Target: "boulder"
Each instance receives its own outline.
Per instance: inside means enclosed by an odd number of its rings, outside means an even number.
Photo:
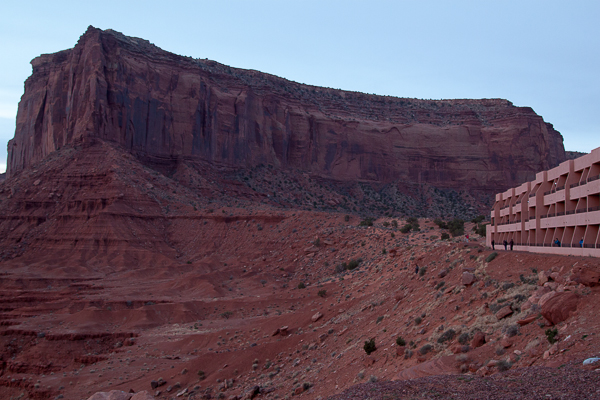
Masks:
[[[538,285],[542,286],[543,285],[547,282],[549,281],[551,272],[547,271],[539,271],[538,274]]]
[[[156,398],[150,394],[146,391],[144,390],[133,395],[130,400],[153,400]]]
[[[528,324],[534,321],[537,317],[537,315],[533,315],[529,316],[517,321],[517,323],[518,325],[523,326]]]
[[[574,269],[573,273],[570,277],[570,280],[583,285],[590,287],[600,285],[600,269],[596,268],[596,269],[586,266],[579,267]]]
[[[109,392],[99,392],[95,394],[88,398],[88,400],[130,400],[133,394],[128,393],[118,390],[114,390]]]
[[[472,348],[477,348],[483,346],[486,342],[485,334],[483,332],[479,331],[475,333],[471,343]]]
[[[543,307],[545,303],[546,303],[552,298],[558,294],[558,293],[554,291],[551,291],[541,296],[537,303],[540,307]]]
[[[513,312],[512,307],[509,305],[507,305],[499,310],[495,315],[496,316],[498,320],[502,319],[512,314]]]
[[[466,286],[468,286],[474,283],[475,281],[475,275],[469,272],[463,272],[462,277],[462,284]]]
[[[577,294],[570,292],[565,292],[561,293],[558,293],[543,304],[541,312],[543,317],[551,324],[555,325],[569,318],[572,313],[575,312],[579,301],[579,297]]]
[[[318,312],[314,314],[311,318],[312,322],[316,322],[317,321],[324,316],[323,315],[321,312]]]

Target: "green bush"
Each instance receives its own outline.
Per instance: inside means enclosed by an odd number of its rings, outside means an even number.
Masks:
[[[437,225],[438,225],[439,228],[444,229],[448,229],[448,227],[447,223],[439,218],[435,218],[433,222]]]
[[[427,267],[425,266],[424,266],[419,269],[419,276],[424,276],[427,271]]]
[[[503,372],[508,370],[512,367],[512,363],[508,362],[510,361],[503,360],[499,360],[496,366],[498,370],[498,371]]]
[[[448,223],[448,227],[450,234],[454,237],[464,235],[464,220],[456,218],[454,219]]]
[[[359,226],[366,226],[368,227],[373,226],[374,219],[370,217],[366,217],[368,218],[364,218],[359,224]]]
[[[470,338],[468,333],[462,333],[458,338],[458,342],[463,345],[466,345],[468,342]]]
[[[400,232],[405,234],[410,232],[412,228],[412,225],[408,224],[405,224],[401,229],[400,227]]]
[[[441,240],[447,240],[451,237],[450,236],[447,232],[443,232],[441,235]]]
[[[480,236],[485,237],[486,235],[486,224],[479,224],[473,228],[476,234],[477,234]]]
[[[352,259],[347,262],[344,262],[335,267],[335,271],[336,273],[340,273],[346,270],[353,270],[357,268],[363,260],[360,258],[356,259]]]
[[[391,224],[394,229],[398,228],[398,224],[397,220],[392,220]]]
[[[365,342],[363,347],[365,351],[366,352],[368,356],[369,355],[377,349],[375,343],[374,338],[371,339]]]
[[[233,312],[229,311],[228,311],[221,313],[220,316],[226,319],[229,319],[233,314]]]
[[[485,216],[483,215],[479,215],[471,220],[472,223],[477,224],[481,223],[485,218]]]
[[[302,282],[301,281],[298,285],[298,289],[302,289],[306,288],[306,285]]]
[[[417,317],[416,319],[415,317],[415,324],[418,325],[422,322],[422,318],[421,317]]]
[[[547,329],[545,332],[545,334],[549,343],[552,344],[556,343],[558,341],[556,338],[557,334],[558,336],[558,331],[555,327],[554,329]]]
[[[405,340],[400,336],[399,335],[396,339],[396,344],[399,346],[405,346],[406,344]]]
[[[449,329],[443,333],[438,339],[438,343],[443,343],[450,340],[454,339],[456,333],[455,332],[453,329]]]
[[[495,259],[498,254],[497,252],[493,252],[487,257],[486,257],[485,261],[489,263],[490,262]]]
[[[420,348],[419,351],[420,354],[423,355],[427,354],[432,348],[433,347],[429,344],[426,344]]]
[[[326,297],[327,291],[324,289],[318,291],[318,296],[321,297]]]
[[[197,374],[198,374],[200,380],[204,380],[206,376],[205,377],[205,372],[203,370],[199,370]]]

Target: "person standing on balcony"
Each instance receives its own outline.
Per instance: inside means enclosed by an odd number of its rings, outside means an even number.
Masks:
[[[581,240],[579,242],[580,247],[583,248],[583,238],[581,238]]]
[[[495,250],[495,242],[492,238],[491,245],[493,250]]]
[[[507,247],[508,243],[506,239],[503,241],[503,244],[506,251],[507,249]]]
[[[515,240],[511,239],[510,244],[510,250],[513,251],[514,241]]]
[[[557,239],[559,238],[555,238],[554,244],[558,247],[561,247],[561,242]]]

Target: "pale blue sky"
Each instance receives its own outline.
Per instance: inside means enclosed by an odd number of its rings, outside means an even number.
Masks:
[[[0,9],[0,172],[5,166],[7,141],[14,136],[16,110],[25,79],[31,74],[30,60],[42,53],[50,53],[73,47],[88,25],[120,31],[127,35],[144,38],[168,51],[197,58],[207,58],[236,67],[260,70],[302,83],[377,94],[431,99],[452,98],[505,98],[520,106],[530,106],[563,134],[566,149],[588,152],[600,144],[600,1],[459,0],[419,1],[287,0],[141,1],[10,1]]]

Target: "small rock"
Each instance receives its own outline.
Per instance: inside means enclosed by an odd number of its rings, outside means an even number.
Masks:
[[[510,305],[507,305],[499,310],[495,315],[498,320],[499,320],[508,316],[512,314],[513,312],[513,311]]]
[[[472,340],[471,345],[473,348],[477,348],[483,346],[486,342],[485,334],[483,332],[479,331],[477,332],[476,332]]]
[[[589,358],[583,361],[583,365],[588,365],[596,363],[600,361],[600,358],[598,357],[591,357],[593,358]]]
[[[318,312],[314,314],[311,319],[313,323],[317,321],[324,316],[323,315],[321,312]]]
[[[475,275],[469,272],[463,272],[462,277],[462,284],[466,286],[468,286],[474,283],[475,281]]]

